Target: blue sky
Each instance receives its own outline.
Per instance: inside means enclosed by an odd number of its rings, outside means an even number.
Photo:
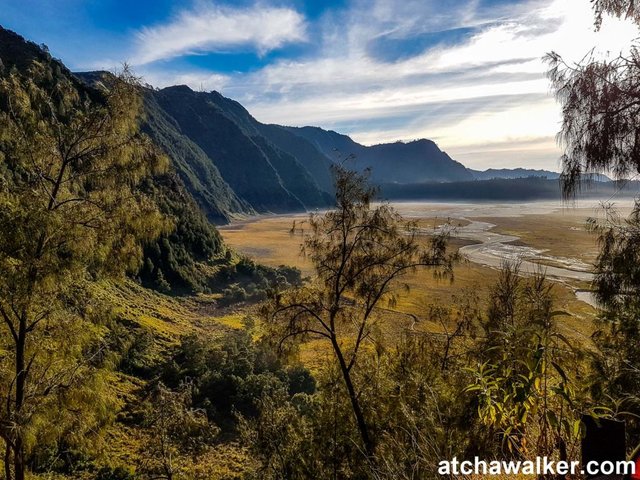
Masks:
[[[601,54],[618,54],[639,32],[629,24],[608,18],[601,32],[594,32],[589,0],[328,0],[248,0],[228,1],[206,0],[105,0],[0,0],[0,24],[48,47],[73,70],[113,69],[127,61],[146,82],[158,87],[185,83],[195,89],[217,90],[243,103],[260,121],[292,125],[316,125],[346,133],[365,144],[429,137],[456,159],[473,168],[519,167],[558,169],[559,150],[554,138],[559,126],[559,108],[550,94],[542,57],[552,49],[577,62],[595,44]]]

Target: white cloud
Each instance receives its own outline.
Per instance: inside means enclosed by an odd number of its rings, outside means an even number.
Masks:
[[[383,62],[363,54],[363,45],[379,25],[369,18],[350,26],[350,48],[341,56],[322,57],[310,62],[283,62],[268,66],[250,79],[251,86],[261,82],[261,91],[275,93],[267,99],[245,97],[251,110],[264,121],[300,124],[318,124],[331,128],[341,126],[357,140],[370,144],[399,139],[432,138],[451,153],[463,156],[467,162],[475,166],[503,164],[509,154],[516,165],[556,168],[559,151],[554,138],[560,126],[559,108],[551,96],[542,58],[549,51],[556,50],[570,61],[579,61],[592,46],[598,45],[600,54],[615,54],[625,49],[638,34],[637,28],[628,22],[608,19],[600,32],[594,32],[592,11],[587,0],[557,0],[552,2],[529,2],[511,17],[499,18],[460,45],[436,48],[408,59],[394,62]],[[431,105],[494,97],[496,102],[504,101],[504,96],[509,96],[509,103],[499,108],[490,101],[480,110],[461,114],[459,109],[440,107],[437,118],[425,119],[420,110],[429,111]],[[369,128],[370,120],[398,117],[404,118],[390,129]],[[237,85],[229,91],[243,96],[242,88]],[[468,14],[466,22],[478,22]],[[531,143],[531,138],[547,140]],[[413,18],[421,18],[417,9]]]
[[[137,33],[137,49],[131,61],[135,66],[160,60],[164,60],[188,54],[217,51],[241,47],[249,47],[261,55],[291,42],[306,41],[306,25],[304,17],[296,11],[288,8],[266,7],[257,5],[247,8],[232,8],[203,3],[193,10],[183,11],[166,24],[144,28]]]
[[[559,163],[558,150],[553,137],[535,137],[527,136],[519,138],[509,138],[503,141],[468,145],[447,149],[448,154],[468,167],[482,170],[489,168],[507,168],[522,167],[558,171],[562,168]]]
[[[161,88],[176,85],[187,85],[197,91],[209,91],[214,90],[221,91],[233,80],[228,75],[218,74],[203,70],[183,71],[176,71],[154,68],[144,67],[136,70],[142,77],[142,81],[155,87]]]
[[[278,60],[256,71],[207,79],[208,72],[195,71],[186,76],[163,74],[159,84],[186,83],[197,89],[209,85],[240,101],[261,121],[293,125],[316,125],[352,134],[355,139],[368,144],[425,137],[434,139],[455,158],[475,167],[505,166],[511,157],[512,166],[532,166],[556,169],[559,152],[554,139],[560,120],[559,108],[551,96],[542,57],[553,49],[571,61],[578,61],[596,44],[600,54],[615,55],[626,48],[638,34],[637,28],[628,22],[608,19],[600,32],[594,32],[592,11],[588,0],[531,0],[499,9],[480,9],[478,0],[460,0],[451,8],[447,2],[416,0],[352,0],[348,8],[329,14],[315,27],[318,34],[316,55],[292,60]],[[387,38],[410,39],[418,33],[470,26],[476,29],[463,43],[435,47],[415,56],[400,55],[398,60],[382,60],[370,51],[371,41]],[[168,41],[161,58],[196,48],[195,42],[185,40],[176,45]],[[180,17],[170,25],[180,25],[182,29],[199,31],[188,24],[196,17]],[[303,25],[286,34],[286,38],[305,38]],[[260,22],[262,29],[283,33],[289,30]],[[249,39],[232,41],[259,43],[255,27]],[[168,30],[155,29],[153,34],[169,38]]]

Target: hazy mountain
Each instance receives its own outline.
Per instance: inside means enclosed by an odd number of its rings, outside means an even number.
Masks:
[[[421,200],[478,202],[489,201],[520,201],[551,200],[560,201],[562,197],[561,185],[557,179],[549,179],[539,176],[530,176],[518,178],[498,178],[472,181],[439,183],[387,184],[381,185],[382,194],[385,199],[399,201],[417,201]],[[632,198],[636,196],[640,187],[640,182],[636,181],[628,182],[622,186],[612,181],[605,182],[594,182],[588,187],[581,190],[578,197],[582,199],[610,197],[614,195],[618,198]]]
[[[344,162],[347,167],[360,170],[370,168],[373,183],[385,184],[388,192],[427,192],[426,188],[415,185],[431,185],[438,182],[457,182],[458,198],[466,198],[468,189],[477,197],[482,188],[461,183],[474,180],[511,179],[534,177],[557,181],[559,174],[551,171],[526,169],[490,169],[483,171],[468,169],[441,150],[433,141],[424,139],[367,146],[358,143],[346,135],[316,127],[289,127],[260,123],[239,103],[216,92],[196,92],[186,86],[174,86],[158,90],[151,87],[144,89],[145,122],[142,128],[171,159],[172,167],[180,178],[170,183],[173,188],[185,188],[211,221],[225,223],[235,216],[263,212],[286,212],[325,207],[331,204],[332,182],[330,168],[333,163]],[[23,70],[33,60],[44,61],[51,57],[44,49],[2,29],[4,41],[0,42],[0,57],[5,69],[13,67]],[[77,73],[74,77],[89,85],[102,81],[108,74],[104,72]],[[51,60],[53,74],[73,76],[60,62]],[[433,198],[433,192],[441,192],[450,199],[448,187],[430,188],[426,198]],[[609,180],[603,176],[596,176],[594,180]]]
[[[144,91],[144,120],[143,129],[170,158],[173,166],[188,189],[201,208],[210,220],[219,223],[225,223],[235,214],[250,214],[256,212],[247,202],[239,198],[222,177],[216,166],[202,149],[188,137],[182,133],[180,128],[175,119],[168,115],[158,103],[154,91],[149,89]],[[78,72],[73,75],[90,85],[97,85],[109,80],[112,74],[105,72]]]
[[[302,198],[315,193],[314,186],[325,192],[332,191],[332,179],[330,173],[331,160],[307,140],[290,132],[287,128],[277,125],[269,125],[260,123],[238,102],[213,91],[208,94],[207,100],[218,107],[220,112],[237,125],[246,135],[254,141],[262,144],[265,150],[275,150],[276,155],[288,154],[295,160],[290,167],[298,170],[297,175],[301,176],[300,180],[308,184],[309,192],[302,194]],[[326,197],[322,199],[315,199],[316,203],[321,204],[327,201]],[[277,169],[281,176],[286,177],[287,173]],[[300,188],[299,185],[288,184],[292,188]],[[292,162],[289,157],[285,161]]]
[[[342,161],[353,154],[354,158],[349,160],[347,164],[357,169],[371,168],[373,182],[387,182],[408,183],[428,181],[437,182],[472,180],[474,176],[462,164],[452,159],[431,140],[423,139],[410,142],[399,142],[367,146],[362,145],[354,141],[348,136],[314,127],[287,127],[288,130],[308,140],[319,150],[334,161]]]
[[[407,143],[400,142],[370,146],[361,145],[345,135],[315,127],[296,128],[261,124],[239,103],[216,92],[196,92],[185,86],[175,86],[159,90],[149,90],[149,110],[156,111],[155,103],[162,112],[149,116],[150,134],[160,143],[166,143],[167,132],[159,137],[156,116],[173,128],[171,138],[185,138],[197,146],[202,155],[180,161],[180,172],[188,186],[199,201],[206,191],[215,191],[219,183],[205,182],[210,187],[196,190],[197,182],[189,180],[188,170],[194,170],[193,162],[197,161],[198,171],[202,172],[205,164],[214,166],[239,199],[241,208],[247,204],[256,211],[282,212],[328,206],[331,201],[329,193],[332,189],[330,167],[333,162],[343,162],[348,156],[347,166],[360,170],[370,167],[372,171],[372,181],[406,183],[420,181],[452,181],[473,180],[473,175],[461,164],[453,160],[433,142],[425,139]]]
[[[278,147],[296,157],[305,167],[313,177],[320,188],[328,192],[333,191],[333,181],[330,170],[332,162],[330,158],[324,154],[311,143],[304,138],[292,133],[285,127],[279,125],[269,124],[257,124],[261,133]]]
[[[257,135],[253,136],[237,122],[232,114],[219,107],[216,103],[218,93],[195,92],[186,86],[175,86],[153,92],[153,96],[164,111],[175,120],[181,132],[200,147],[218,169],[224,179],[241,199],[245,200],[257,211],[287,212],[325,204],[326,200],[308,173],[293,157],[277,149],[262,137]]]
[[[215,92],[196,92],[185,86],[175,86],[159,90],[145,89],[145,132],[170,156],[175,167],[187,187],[211,220],[217,222],[226,222],[235,214],[249,214],[259,212],[287,212],[327,206],[331,200],[328,160],[308,144],[301,147],[297,144],[307,142],[283,130],[286,137],[272,142],[268,135],[279,127],[261,125],[238,103]],[[278,147],[278,143],[291,144],[304,154],[304,158],[310,160],[324,188],[320,188],[314,177],[295,156]],[[76,73],[79,78],[89,83],[99,81],[104,72]]]
[[[312,126],[306,126],[304,127],[284,127],[289,131],[309,141],[315,147],[334,162],[344,160],[348,155],[352,155],[360,156],[366,147],[352,140],[349,136],[338,133],[332,130],[325,130],[321,128]]]
[[[281,212],[304,209],[304,204],[294,193],[287,189],[273,164],[275,155],[256,143],[231,119],[226,116],[211,100],[213,94],[194,91],[185,86],[176,86],[153,92],[153,96],[165,112],[174,119],[181,132],[200,147],[207,155],[218,169],[224,179],[238,196],[249,203],[256,210]]]
[[[513,179],[533,177],[539,177],[551,180],[556,180],[560,178],[560,173],[541,169],[537,170],[533,169],[517,168],[512,169],[489,169],[482,171],[470,169],[469,170],[474,176],[475,180],[506,179]],[[584,182],[609,182],[613,180],[609,177],[601,174],[584,174],[582,178]]]
[[[558,178],[558,173],[526,169],[474,171],[453,160],[433,142],[425,139],[368,146],[361,145],[346,135],[316,127],[289,127],[260,123],[239,103],[216,92],[196,92],[185,86],[175,86],[157,90],[150,88],[145,93],[146,123],[144,129],[170,156],[184,183],[211,220],[224,223],[235,214],[262,212],[284,212],[329,206],[332,187],[330,167],[333,162],[345,162],[348,167],[358,169],[371,168],[373,183],[413,184],[424,182],[459,182],[479,179],[537,177]],[[86,81],[95,81],[97,73],[78,75]]]
[[[559,179],[559,173],[546,170],[526,169],[522,168],[506,169],[495,169],[491,168],[483,171],[468,169],[473,175],[474,179],[478,180],[501,179],[510,179],[532,177],[543,177],[549,179]]]

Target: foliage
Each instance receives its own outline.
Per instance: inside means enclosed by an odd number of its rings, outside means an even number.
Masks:
[[[369,465],[361,448],[359,434],[341,372],[335,366],[327,365],[320,376],[317,392],[312,395],[308,393],[300,393],[288,398],[281,393],[260,399],[260,413],[254,418],[243,418],[239,424],[243,440],[250,446],[252,455],[260,461],[262,467],[257,469],[255,478],[274,480],[282,478],[300,479],[317,478],[367,478]],[[377,398],[376,405],[380,406],[382,398]]]
[[[139,135],[137,118],[140,103],[134,78],[126,72],[104,92],[83,92],[65,76],[54,75],[47,64],[34,62],[25,76],[14,69],[0,77],[0,225],[12,225],[0,231],[0,312],[4,329],[2,350],[6,352],[0,363],[0,390],[3,400],[1,436],[7,445],[5,476],[10,477],[8,457],[11,452],[16,480],[24,478],[25,456],[43,430],[42,415],[56,404],[64,411],[65,397],[73,397],[74,387],[92,377],[90,360],[93,354],[91,329],[83,326],[83,311],[73,310],[77,295],[83,293],[85,279],[117,274],[137,268],[141,252],[140,241],[157,235],[166,225],[152,202],[135,187],[141,179],[164,168],[164,159],[144,136]]]
[[[217,433],[217,429],[210,425],[204,411],[191,407],[193,394],[191,384],[181,384],[176,391],[169,390],[161,382],[153,387],[148,402],[148,408],[145,414],[145,426],[150,429],[150,442],[143,448],[143,471],[150,478],[160,478],[168,480],[179,478],[181,456],[196,456],[203,452],[206,445],[210,444]]]
[[[526,281],[521,278],[517,266],[505,265],[499,281],[493,290],[487,320],[482,325],[486,335],[477,367],[473,369],[474,382],[465,390],[478,394],[478,414],[484,423],[499,434],[508,451],[517,457],[530,459],[536,456],[556,457],[566,461],[571,448],[575,449],[582,432],[580,416],[583,412],[575,385],[577,358],[570,342],[556,329],[555,318],[564,313],[553,311],[552,289],[541,272]]]
[[[318,462],[313,445],[315,436],[310,424],[311,420],[305,411],[314,399],[306,394],[297,394],[292,400],[280,392],[275,395],[263,397],[260,401],[260,414],[253,419],[241,418],[239,426],[243,441],[251,447],[252,454],[257,458],[261,466],[252,478],[268,480],[285,479],[322,478],[322,465]]]
[[[432,266],[437,276],[450,277],[456,256],[447,250],[447,231],[436,232],[425,246],[414,223],[404,221],[388,204],[372,204],[376,192],[364,176],[336,167],[336,210],[311,216],[305,226],[304,251],[315,268],[315,279],[304,284],[298,269],[264,267],[224,249],[219,236],[184,189],[183,180],[193,190],[197,177],[218,174],[211,161],[233,140],[234,155],[244,163],[261,158],[259,174],[233,173],[226,157],[221,167],[260,209],[300,208],[302,196],[322,204],[323,199],[302,169],[280,175],[276,170],[296,166],[294,158],[274,147],[246,112],[216,94],[197,94],[180,87],[147,94],[147,114],[159,116],[146,124],[168,154],[192,165],[178,165],[176,173],[163,173],[163,158],[138,130],[139,88],[131,78],[100,77],[100,90],[84,89],[44,52],[29,49],[29,62],[7,62],[0,75],[0,223],[13,227],[0,232],[0,310],[3,333],[0,348],[0,435],[5,447],[5,478],[22,478],[24,467],[79,478],[91,470],[100,479],[213,477],[193,465],[207,462],[217,444],[242,443],[260,465],[253,477],[267,480],[285,478],[415,479],[435,477],[437,462],[444,458],[529,458],[540,455],[561,459],[575,458],[582,429],[580,415],[601,404],[627,419],[632,442],[639,439],[640,374],[639,281],[640,205],[625,222],[609,213],[604,223],[589,222],[602,241],[594,285],[604,309],[593,349],[571,346],[561,333],[551,289],[541,274],[524,279],[516,267],[506,265],[487,300],[470,293],[453,306],[434,305],[422,312],[438,330],[412,328],[392,339],[381,336],[377,323],[381,309],[395,307],[395,293],[405,273]],[[553,55],[551,76],[564,109],[565,191],[570,193],[584,171],[598,170],[627,175],[638,172],[637,121],[637,53],[628,57],[569,68]],[[159,298],[181,307],[263,300],[271,297],[263,311],[267,322],[218,337],[201,333],[206,320],[159,306],[157,312],[170,328],[161,331],[153,321],[127,321]],[[138,273],[143,284],[168,293],[215,292],[222,298],[170,298],[151,294],[138,285],[119,315],[105,311],[93,295],[97,280],[126,272]],[[229,187],[218,177],[198,183],[197,201],[210,207],[209,215],[227,218],[233,208],[251,208],[236,198],[214,198]],[[123,406],[116,426],[130,443],[122,458],[137,470],[116,465],[101,468],[95,453],[104,441],[113,441],[115,410]],[[306,340],[325,342],[330,353],[327,364],[313,373],[285,356]],[[597,21],[605,11],[638,21],[633,2],[595,0]],[[205,119],[220,121],[214,136]],[[279,192],[268,204],[263,196],[274,188]],[[205,192],[204,184],[220,187],[220,192]],[[175,343],[178,333],[197,331]],[[190,138],[178,131],[188,125]],[[187,106],[198,107],[190,118]]]
[[[134,480],[135,478],[127,468],[121,467],[112,468],[108,467],[103,467],[98,471],[96,475],[95,480]]]
[[[640,409],[640,329],[638,321],[640,317],[640,204],[637,202],[629,218],[622,220],[610,206],[605,206],[603,219],[589,219],[588,228],[597,235],[600,243],[600,252],[596,262],[594,285],[596,298],[604,308],[594,339],[598,352],[592,356],[593,370],[591,377],[592,394],[601,402],[620,412],[627,422],[632,446],[640,442],[640,426],[637,419]]]
[[[633,44],[627,56],[621,55],[613,59],[598,59],[589,54],[579,65],[569,65],[556,53],[549,54],[546,59],[550,65],[548,74],[562,108],[563,123],[559,136],[566,149],[562,157],[563,171],[563,187],[566,195],[573,195],[579,187],[582,175],[588,172],[612,172],[618,179],[640,174],[640,142],[637,134],[640,105],[637,98],[640,94],[640,52]],[[609,13],[630,18],[635,24],[639,22],[638,10],[633,1],[623,0],[599,0],[594,2],[597,27],[601,23],[603,14]]]
[[[312,214],[308,220],[310,233],[304,236],[303,251],[313,263],[316,276],[314,284],[283,295],[277,295],[272,304],[265,312],[273,329],[272,336],[283,342],[289,339],[321,338],[330,344],[343,377],[366,454],[371,456],[375,448],[352,376],[352,371],[363,343],[370,340],[377,307],[385,300],[394,303],[393,288],[402,276],[421,267],[436,267],[435,275],[448,275],[457,256],[446,252],[446,232],[433,237],[427,248],[422,248],[417,239],[417,225],[403,222],[398,214],[387,204],[372,207],[376,190],[368,185],[366,176],[335,166],[336,198],[336,209],[323,214]],[[346,341],[350,335],[353,341]]]
[[[629,53],[612,59],[598,60],[589,55],[578,66],[567,66],[557,54],[551,54],[549,75],[563,108],[563,123],[560,135],[565,144],[565,153],[563,157],[565,193],[572,194],[579,186],[580,174],[586,170],[611,171],[621,178],[635,178],[640,172],[639,102],[640,94],[640,54],[636,40],[630,45]],[[640,377],[638,373],[639,318],[638,289],[640,282],[638,273],[640,213],[637,203],[627,221],[621,221],[610,205],[605,205],[604,223],[591,218],[587,227],[599,236],[600,253],[596,263],[594,286],[597,299],[604,308],[599,329],[593,334],[598,351],[592,355],[593,371],[590,377],[591,392],[596,399],[627,420],[633,445],[640,440],[637,418],[640,390]],[[595,28],[600,28],[604,15],[623,17],[637,25],[640,21],[638,5],[631,0],[594,0]]]
[[[246,257],[242,257],[236,262],[221,266],[218,272],[211,280],[209,284],[212,291],[221,291],[222,295],[219,301],[220,306],[227,306],[231,304],[247,301],[263,301],[268,297],[269,293],[287,289],[291,287],[298,287],[304,283],[299,269],[282,265],[276,268],[261,265]]]
[[[592,2],[595,14],[595,23],[597,28],[600,28],[604,14],[608,13],[619,18],[624,17],[630,19],[636,23],[640,23],[640,7],[632,0],[593,0]]]
[[[472,399],[461,393],[471,378],[465,367],[468,361],[464,339],[458,338],[449,354],[450,358],[446,364],[442,361],[447,354],[447,345],[442,336],[407,332],[396,348],[390,348],[378,357],[369,357],[365,371],[368,381],[366,395],[375,412],[374,422],[379,443],[375,462],[369,468],[371,478],[393,479],[436,478],[439,459],[478,455],[487,456],[487,442],[481,435],[480,422],[474,417]],[[377,398],[385,401],[375,403]]]
[[[155,366],[156,360],[153,355],[153,348],[155,340],[154,336],[150,331],[140,328],[136,328],[119,321],[115,320],[109,323],[109,330],[104,339],[104,343],[110,356],[109,360],[117,371],[143,378],[147,378],[151,376]]]
[[[353,377],[363,409],[367,411],[369,432],[376,440],[375,458],[363,453],[361,440],[348,392],[338,362],[332,360],[318,375],[318,390],[313,396],[297,395],[289,399],[264,399],[262,410],[256,420],[242,424],[243,436],[262,465],[258,472],[259,478],[346,478],[403,479],[430,478],[437,475],[437,464],[442,458],[487,453],[485,445],[493,443],[491,435],[484,435],[480,422],[474,415],[473,397],[462,393],[473,377],[465,369],[474,358],[466,334],[474,329],[469,325],[479,319],[472,303],[463,301],[454,308],[433,310],[429,315],[438,315],[443,324],[454,325],[447,336],[422,332],[408,332],[396,343],[380,341],[375,349],[366,349],[361,352]]]
[[[172,230],[146,243],[144,250],[145,260],[138,274],[144,285],[166,293],[196,293],[206,290],[210,275],[204,266],[212,264],[214,260],[223,258],[225,250],[220,236],[215,228],[200,211],[180,180],[175,174],[165,174],[145,181],[141,187],[154,201],[165,216],[172,219],[175,226]]]
[[[594,283],[598,300],[602,305],[615,310],[638,311],[640,307],[640,298],[638,294],[640,290],[640,251],[637,247],[640,243],[640,202],[636,201],[635,206],[630,216],[622,221],[610,204],[603,207],[604,216],[603,222],[593,217],[588,220],[588,228],[599,237],[600,251],[596,262],[595,279]]]
[[[299,367],[284,368],[272,352],[263,345],[256,345],[247,331],[241,330],[225,336],[220,342],[212,342],[193,336],[184,337],[169,362],[162,367],[161,376],[164,383],[172,388],[178,388],[186,379],[193,382],[193,403],[195,407],[204,409],[210,419],[220,426],[226,432],[234,432],[238,415],[249,418],[255,417],[259,413],[261,399],[265,396],[281,395],[290,396],[304,392],[312,394],[315,390],[315,382],[306,369]]]

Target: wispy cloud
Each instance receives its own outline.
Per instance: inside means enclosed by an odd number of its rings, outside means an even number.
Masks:
[[[112,69],[126,59],[147,82],[159,87],[185,83],[197,90],[215,89],[241,102],[261,121],[295,125],[315,125],[343,132],[366,144],[429,137],[455,157],[477,167],[505,164],[510,157],[513,165],[555,168],[560,151],[553,138],[559,128],[560,110],[551,93],[542,57],[553,49],[570,62],[579,61],[597,44],[599,54],[615,56],[640,34],[633,22],[606,18],[602,31],[594,32],[592,2],[584,0],[317,0],[139,0],[141,9],[123,17],[120,2],[56,2],[35,16],[28,8],[10,7],[1,11],[5,22],[38,41],[44,41],[75,70]]]
[[[215,90],[220,91],[224,90],[233,81],[230,76],[222,74],[214,73],[204,70],[175,71],[171,69],[146,69],[141,77],[142,82],[150,85],[154,87],[162,86],[181,85],[189,85],[193,90],[200,91],[210,91]]]
[[[599,44],[604,53],[621,51],[639,32],[624,22],[609,21],[601,33],[593,32],[593,16],[588,0],[528,0],[498,3],[481,0],[457,0],[445,3],[421,0],[351,0],[344,9],[328,13],[309,30],[315,47],[312,53],[299,57],[278,57],[265,66],[245,73],[229,73],[222,77],[211,77],[211,72],[196,70],[180,76],[157,72],[146,76],[162,85],[187,82],[194,88],[222,88],[223,93],[242,102],[261,121],[297,125],[318,125],[350,134],[357,140],[368,144],[425,137],[435,140],[452,155],[474,167],[511,165],[557,168],[558,149],[553,138],[559,127],[559,108],[551,96],[542,58],[545,53],[556,49],[570,60],[578,61],[593,45]],[[290,38],[305,38],[300,28]]]
[[[160,60],[165,60],[184,55],[221,51],[228,49],[248,49],[262,55],[288,43],[306,41],[306,23],[303,15],[292,9],[257,5],[246,8],[234,8],[212,4],[200,4],[194,10],[183,11],[167,23],[141,29],[137,34],[137,48],[131,61],[136,66]]]

